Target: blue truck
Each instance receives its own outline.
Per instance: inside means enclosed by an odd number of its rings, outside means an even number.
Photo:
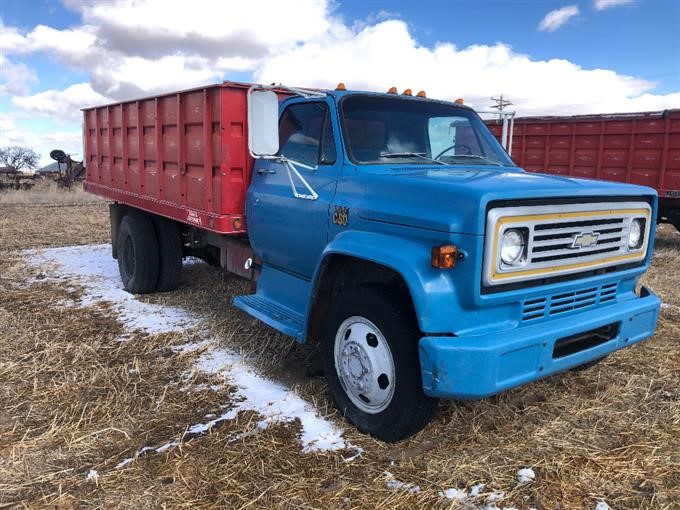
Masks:
[[[387,442],[397,441],[420,431],[434,417],[439,399],[481,399],[565,370],[591,365],[613,352],[653,335],[661,301],[638,281],[651,263],[657,207],[656,190],[644,187],[529,173],[516,166],[473,109],[463,104],[426,98],[424,93],[371,92],[272,87],[228,82],[211,87],[85,110],[86,189],[111,199],[112,244],[125,289],[137,293],[171,290],[179,286],[182,256],[194,255],[257,283],[255,293],[236,297],[233,305],[299,342],[318,342],[330,393],[341,413],[361,430]]]

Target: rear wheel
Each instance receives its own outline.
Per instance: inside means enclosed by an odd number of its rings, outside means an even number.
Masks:
[[[387,442],[393,442],[407,437],[421,430],[434,417],[438,401],[423,394],[418,353],[418,332],[409,316],[397,302],[380,289],[369,287],[357,287],[341,293],[331,304],[323,335],[322,355],[326,377],[335,403],[345,417],[361,430]]]
[[[182,267],[182,244],[178,228],[174,222],[158,216],[153,216],[152,219],[158,241],[159,253],[159,260],[158,279],[155,291],[162,292],[175,290],[179,285],[181,277]]]
[[[145,214],[135,211],[125,215],[120,224],[117,237],[117,250],[119,270],[124,287],[128,292],[137,294],[153,292],[156,288],[159,268],[159,251],[157,238],[150,218]]]

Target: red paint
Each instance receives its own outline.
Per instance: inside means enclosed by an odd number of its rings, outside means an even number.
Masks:
[[[250,84],[227,82],[221,84],[84,110],[85,163],[87,170],[86,188],[89,192],[154,213],[225,234],[244,233],[245,220],[240,230],[233,227],[233,219],[245,217],[245,194],[250,181],[253,164],[247,145],[247,111],[246,96]]]
[[[680,109],[656,112],[558,117],[531,117],[515,119],[512,158],[516,163],[528,171],[631,183],[654,187],[658,192],[660,197],[680,203]],[[501,136],[501,126],[489,120],[487,124],[499,141]]]

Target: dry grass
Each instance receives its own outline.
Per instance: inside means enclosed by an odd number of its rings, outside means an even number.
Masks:
[[[104,202],[99,197],[86,193],[82,187],[82,183],[74,183],[70,190],[63,189],[59,188],[56,182],[48,179],[44,179],[36,182],[35,186],[28,190],[6,190],[0,191],[0,204],[12,205],[13,204],[74,204]]]
[[[38,281],[26,286],[26,279],[37,271],[26,268],[14,249],[100,242],[109,236],[105,205],[67,208],[0,207],[0,456],[0,507],[105,508],[455,508],[457,504],[439,497],[437,492],[452,487],[464,489],[477,482],[487,484],[478,505],[495,489],[506,493],[499,505],[527,509],[593,509],[601,498],[614,509],[673,509],[680,504],[680,239],[671,228],[660,228],[653,268],[645,279],[666,301],[657,333],[652,340],[615,354],[590,371],[562,374],[481,402],[443,402],[437,420],[417,436],[398,445],[385,445],[359,434],[345,424],[347,438],[366,452],[352,462],[343,462],[343,453],[301,454],[297,425],[277,425],[260,432],[254,429],[254,416],[248,412],[200,437],[186,438],[181,448],[142,457],[125,469],[116,471],[113,466],[145,445],[161,443],[181,434],[187,425],[229,403],[229,390],[182,392],[176,381],[194,363],[194,354],[175,355],[170,347],[190,340],[190,331],[148,337],[137,334],[128,342],[116,342],[122,326],[106,307],[74,308],[62,304],[79,293],[66,285]],[[314,348],[298,345],[229,306],[231,296],[248,288],[235,279],[223,282],[214,267],[188,266],[181,290],[146,298],[150,301],[185,306],[211,319],[212,334],[224,344],[251,354],[260,370],[291,385],[324,413],[333,415]],[[387,469],[404,482],[420,485],[421,493],[388,489],[384,473]],[[518,487],[515,477],[518,468],[528,466],[536,470],[536,482]],[[98,482],[85,480],[90,468],[99,471]],[[250,431],[242,440],[233,441],[235,434]]]

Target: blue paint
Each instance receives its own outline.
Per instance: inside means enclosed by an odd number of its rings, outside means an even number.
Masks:
[[[510,163],[499,166],[463,164],[441,165],[423,162],[356,165],[350,160],[341,125],[339,102],[351,92],[332,92],[324,99],[290,99],[281,103],[282,116],[289,106],[315,102],[328,112],[328,142],[335,146],[332,161],[313,169],[297,168],[320,197],[315,201],[294,198],[284,165],[268,160],[257,160],[247,198],[247,218],[252,248],[263,263],[256,296],[236,298],[235,305],[300,342],[305,341],[314,304],[313,298],[325,259],[342,254],[387,266],[401,275],[409,290],[421,332],[420,357],[424,388],[429,395],[452,398],[481,398],[600,357],[653,335],[660,303],[652,293],[639,298],[635,293],[636,284],[651,262],[654,234],[652,230],[647,257],[641,265],[614,272],[484,294],[481,280],[487,208],[492,202],[535,199],[594,197],[603,202],[610,197],[629,197],[633,200],[650,200],[653,211],[652,226],[656,219],[656,191],[645,187],[527,173]],[[599,294],[580,309],[555,306],[556,316],[545,315],[536,321],[523,318],[523,301],[537,299],[550,303],[556,295],[606,286],[615,287],[615,300],[600,302]],[[553,344],[559,339],[615,322],[622,324],[618,336],[605,344],[558,359],[552,359]],[[431,267],[430,256],[432,246],[455,244],[464,255],[453,270],[443,271]],[[285,146],[299,158],[310,157],[304,137],[290,136],[294,143]],[[347,226],[333,223],[335,206],[349,207]],[[295,183],[298,192],[307,192],[300,183]],[[419,98],[405,100],[431,102]]]

